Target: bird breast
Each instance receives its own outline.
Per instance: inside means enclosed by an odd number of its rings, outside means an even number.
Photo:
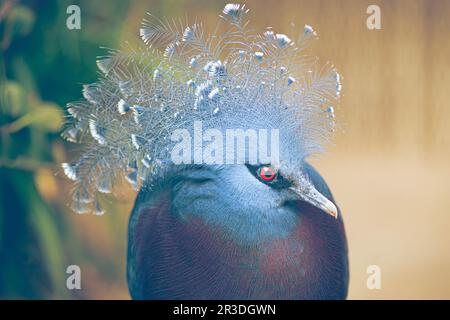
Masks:
[[[134,282],[131,286],[135,298],[166,299],[298,299],[341,298],[346,296],[346,283],[347,271],[345,267],[346,252],[345,239],[331,239],[327,236],[328,228],[339,225],[336,221],[322,214],[306,204],[300,204],[298,209],[308,213],[289,236],[255,244],[247,245],[234,241],[220,230],[204,223],[200,218],[192,218],[185,220],[176,219],[170,208],[169,195],[164,195],[154,205],[142,208],[132,233],[129,273],[131,269],[136,271],[130,278]],[[330,266],[338,266],[332,272]]]

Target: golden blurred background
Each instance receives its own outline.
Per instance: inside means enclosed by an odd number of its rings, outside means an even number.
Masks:
[[[249,0],[251,26],[259,31],[270,25],[278,32],[289,33],[292,21],[300,29],[306,24],[311,24],[320,36],[308,52],[318,55],[323,63],[331,60],[343,76],[343,97],[336,112],[339,125],[334,143],[326,153],[311,160],[328,182],[344,214],[350,253],[350,299],[450,299],[450,193],[447,184],[450,179],[450,110],[449,106],[450,90],[450,1],[442,0],[308,0]],[[17,100],[4,98],[2,102],[2,154],[0,165],[1,178],[12,175],[0,183],[0,193],[6,193],[18,178],[31,182],[28,192],[36,190],[34,199],[20,192],[8,199],[29,202],[29,207],[4,204],[0,208],[0,251],[0,257],[11,260],[10,267],[0,266],[0,298],[69,298],[96,299],[129,298],[125,278],[127,219],[136,194],[124,188],[115,200],[106,198],[108,212],[105,216],[75,215],[68,207],[71,185],[61,174],[57,164],[75,156],[77,148],[61,141],[53,128],[35,127],[33,120],[12,132],[10,124],[33,111],[16,111],[6,116],[8,105],[22,105]],[[175,0],[155,1],[79,1],[82,12],[82,30],[69,32],[65,27],[67,2],[21,1],[7,1],[0,5],[0,15],[3,55],[3,96],[10,94],[10,83],[24,86],[26,104],[40,101],[35,108],[51,103],[62,110],[63,104],[81,97],[81,84],[96,81],[95,58],[103,53],[99,46],[119,47],[121,43],[136,37],[144,12],[151,12],[157,16],[198,18],[212,28],[226,1]],[[8,13],[1,15],[7,2],[13,6],[26,7],[34,16],[30,30],[16,40],[8,39]],[[83,271],[82,290],[76,293],[65,290],[65,266],[78,264]],[[373,3],[381,8],[381,30],[368,30],[366,8]],[[366,284],[370,264],[381,268],[381,290],[369,290]],[[34,145],[45,144],[45,154],[8,150],[31,139]],[[18,233],[8,236],[10,216],[21,214],[20,207],[27,213],[23,221],[28,227],[17,227]],[[22,42],[39,38],[37,61],[22,53],[30,48]],[[16,237],[33,228],[33,237],[16,243]],[[20,255],[7,250],[8,241],[13,241]],[[22,271],[18,275],[14,260],[21,261]],[[27,289],[29,281],[36,281],[31,295]],[[43,131],[43,137],[37,141],[34,133]],[[66,70],[54,64],[65,62]],[[28,78],[35,78],[37,83],[31,84]],[[42,63],[46,68],[30,65]],[[44,40],[55,42],[47,46]]]

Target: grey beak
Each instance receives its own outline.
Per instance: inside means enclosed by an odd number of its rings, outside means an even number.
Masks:
[[[337,220],[338,214],[338,210],[334,203],[327,198],[319,192],[316,189],[311,183],[308,183],[307,187],[305,188],[292,187],[289,189],[296,194],[303,200],[318,208],[332,216]]]

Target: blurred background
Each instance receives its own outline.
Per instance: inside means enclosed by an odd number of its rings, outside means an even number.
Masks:
[[[334,142],[326,154],[310,159],[328,181],[343,212],[348,236],[350,257],[350,299],[450,299],[450,165],[450,61],[450,1],[440,0],[316,0],[248,1],[252,28],[261,30],[269,25],[279,32],[289,33],[293,21],[300,29],[305,23],[312,25],[319,35],[309,52],[318,55],[323,62],[331,60],[343,76],[343,96],[337,115],[340,126]],[[71,184],[60,171],[60,163],[76,156],[78,147],[65,142],[58,135],[64,120],[66,103],[80,99],[82,84],[94,82],[98,76],[95,61],[97,56],[105,54],[103,47],[118,48],[124,41],[136,39],[140,23],[146,10],[158,16],[198,18],[212,28],[226,1],[189,0],[129,1],[118,0],[44,1],[1,0],[0,8],[0,299],[30,298],[67,299],[129,299],[125,277],[127,220],[136,194],[125,187],[115,199],[110,198],[105,216],[77,215],[69,209]],[[82,273],[82,290],[66,290],[66,267],[73,264],[80,266]],[[371,3],[381,7],[381,31],[366,28],[367,8]],[[367,269],[371,264],[381,267],[381,290],[369,290],[366,285]],[[67,6],[77,4],[81,9],[81,30],[67,30]]]

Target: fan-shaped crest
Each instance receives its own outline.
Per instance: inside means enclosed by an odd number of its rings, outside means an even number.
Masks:
[[[318,69],[317,59],[306,56],[304,52],[308,42],[316,36],[315,31],[308,24],[295,37],[277,33],[269,28],[260,34],[248,31],[245,5],[227,4],[223,10],[216,33],[207,34],[202,24],[182,25],[148,15],[139,33],[144,43],[141,47],[119,51],[111,51],[109,55],[101,58],[96,62],[103,75],[96,83],[83,86],[84,101],[67,104],[71,119],[62,135],[69,141],[84,144],[84,150],[79,159],[71,164],[65,163],[61,166],[68,178],[74,180],[73,207],[77,213],[92,211],[97,214],[104,214],[97,200],[97,192],[110,193],[117,178],[123,174],[134,188],[138,189],[142,182],[158,172],[169,159],[170,136],[175,129],[190,126],[198,120],[211,127],[246,127],[259,126],[270,118],[276,125],[288,128],[298,135],[303,156],[319,151],[333,130],[334,122],[333,106],[339,97],[341,88],[340,76],[330,64]]]

